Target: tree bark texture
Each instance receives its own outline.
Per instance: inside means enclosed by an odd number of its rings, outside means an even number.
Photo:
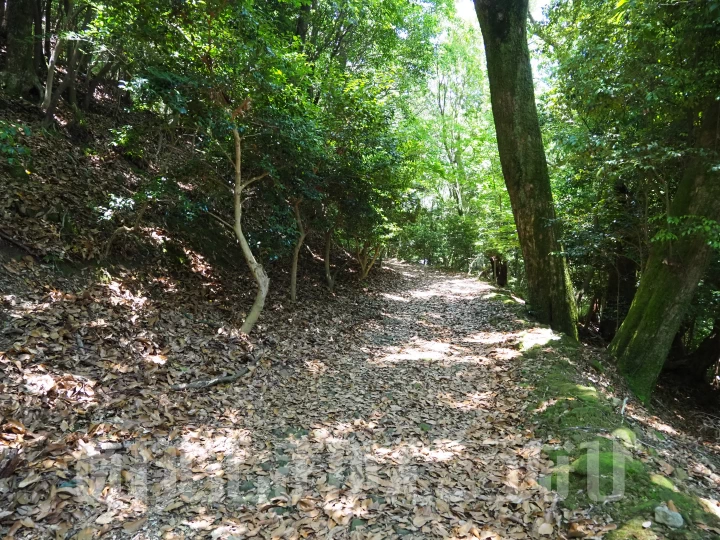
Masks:
[[[637,262],[621,254],[615,256],[615,265],[608,267],[608,280],[605,292],[600,327],[600,333],[605,340],[610,341],[614,337],[629,309],[636,291]]]
[[[35,72],[39,78],[45,66],[45,58],[43,50],[43,33],[42,16],[43,18],[42,0],[35,0],[33,17],[34,21],[34,54]]]
[[[569,274],[564,258],[553,254],[560,251],[554,224],[555,214],[546,159],[537,114],[527,40],[526,24],[528,15],[528,0],[475,0],[475,5],[484,41],[493,113],[503,174],[509,195],[525,264],[528,292],[528,305],[538,320],[577,339],[577,317]]]

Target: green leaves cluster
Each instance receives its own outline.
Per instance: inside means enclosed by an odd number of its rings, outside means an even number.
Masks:
[[[443,2],[331,0],[272,0],[267,2],[210,0],[167,2],[158,0],[109,0],[93,3],[94,17],[84,35],[98,55],[122,65],[123,87],[132,98],[132,108],[157,115],[173,133],[192,133],[194,149],[204,154],[217,171],[228,170],[227,156],[233,157],[231,129],[235,125],[244,141],[243,174],[270,173],[272,188],[255,190],[265,217],[264,224],[251,220],[253,242],[267,247],[270,258],[282,255],[292,243],[296,226],[291,208],[299,199],[303,216],[314,230],[333,230],[343,238],[386,238],[396,202],[401,198],[409,180],[406,137],[397,120],[407,89],[424,84],[433,58],[432,42],[445,6]],[[228,216],[229,202],[215,190],[217,179],[205,184],[201,205]],[[231,188],[230,174],[220,172],[220,182]]]
[[[432,76],[427,86],[416,90],[405,114],[405,128],[410,135],[410,149],[416,162],[415,175],[405,208],[406,220],[398,240],[399,253],[404,257],[465,271],[479,258],[500,255],[506,259],[516,253],[518,247],[513,218],[501,171],[490,104],[489,90],[483,60],[482,41],[478,26],[451,17],[445,24],[436,46]]]
[[[0,120],[0,155],[5,163],[11,166],[21,164],[28,158],[30,153],[28,148],[21,143],[19,139],[20,135],[31,136],[30,130],[26,125],[8,121]]]
[[[695,152],[694,145],[703,109],[720,95],[720,70],[716,59],[720,57],[720,4],[717,0],[652,2],[637,0],[575,2],[555,0],[547,11],[547,22],[536,28],[542,53],[548,60],[542,67],[549,90],[542,98],[541,108],[556,198],[563,223],[564,245],[571,262],[573,278],[590,320],[593,308],[612,303],[621,297],[614,277],[623,267],[631,284],[636,284],[654,246],[661,242],[681,242],[693,235],[702,235],[717,248],[717,225],[710,219],[672,215],[671,205],[679,182]],[[630,287],[630,297],[619,301],[629,306],[634,288]]]

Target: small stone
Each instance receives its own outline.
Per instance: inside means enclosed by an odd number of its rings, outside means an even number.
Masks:
[[[664,524],[672,528],[682,528],[684,524],[683,516],[679,513],[671,510],[666,506],[662,505],[655,508],[655,518],[656,522]]]
[[[652,526],[652,522],[649,520],[644,522],[643,521],[642,526],[645,530],[646,529],[650,528]]]
[[[622,427],[613,431],[613,436],[618,439],[627,446],[631,447],[635,447],[637,444],[637,434],[632,430],[626,427]]]

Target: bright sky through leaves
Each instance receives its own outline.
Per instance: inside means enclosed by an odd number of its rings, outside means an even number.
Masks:
[[[477,21],[473,1],[471,0],[456,0],[456,8],[458,16],[466,20]],[[549,4],[548,0],[530,0],[530,6],[531,14],[535,20],[540,20],[543,16],[542,10]]]

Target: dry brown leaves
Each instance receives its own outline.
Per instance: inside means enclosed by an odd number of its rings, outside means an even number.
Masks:
[[[377,538],[557,538],[579,530],[598,537],[611,528],[585,511],[561,511],[556,496],[537,483],[550,466],[530,428],[529,389],[517,345],[524,325],[498,302],[486,298],[492,288],[474,280],[440,274],[418,267],[394,264],[363,291],[346,290],[332,298],[321,295],[291,310],[278,294],[270,300],[256,344],[234,336],[224,308],[190,284],[157,290],[129,275],[108,276],[101,284],[90,278],[48,288],[46,270],[25,259],[5,262],[24,279],[26,289],[3,297],[6,311],[0,365],[0,536],[20,538]],[[260,361],[250,376],[237,383],[198,391],[171,392],[170,385],[234,372],[253,348]]]

